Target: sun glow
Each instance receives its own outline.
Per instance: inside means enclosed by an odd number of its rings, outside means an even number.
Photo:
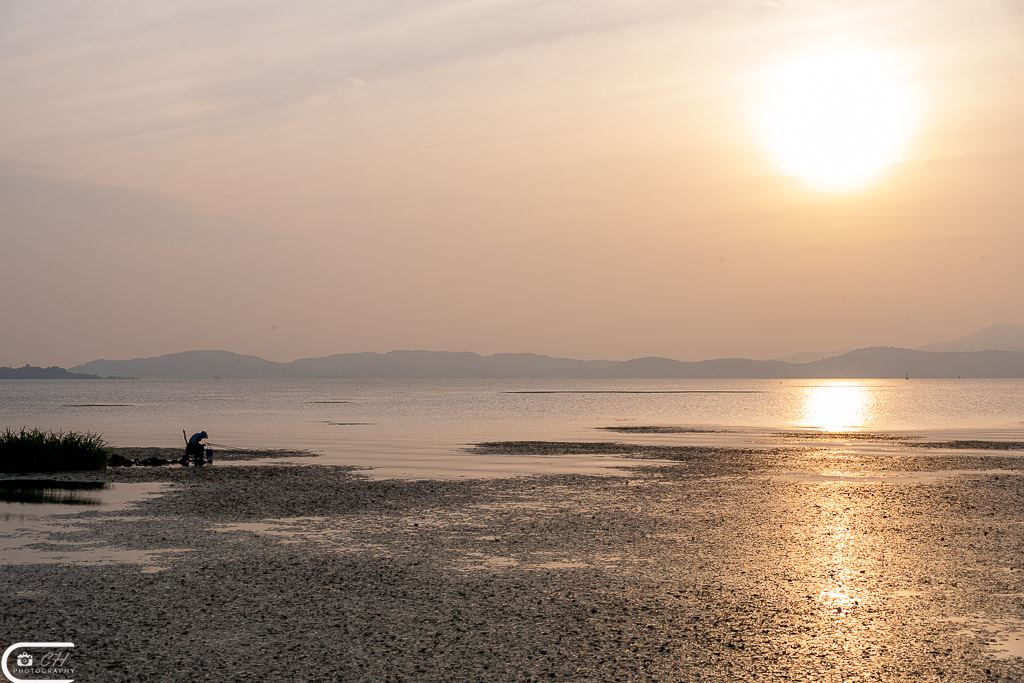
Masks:
[[[763,90],[757,113],[757,123],[762,141],[783,172],[800,178],[815,189],[836,191],[855,189],[868,183],[886,167],[901,160],[916,118],[917,102],[911,87],[902,74],[898,59],[880,52],[850,49],[805,53],[767,70],[762,86]]]
[[[803,407],[800,426],[826,431],[837,431],[863,428],[873,415],[874,397],[868,388],[854,382],[844,382],[806,387],[803,398]]]

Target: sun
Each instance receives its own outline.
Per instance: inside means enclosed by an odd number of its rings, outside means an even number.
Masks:
[[[757,111],[757,124],[762,142],[783,172],[801,179],[815,189],[830,191],[852,190],[868,184],[888,166],[901,160],[916,119],[917,102],[912,88],[903,75],[900,62],[889,54],[865,49],[808,51],[766,70],[762,84],[762,92]]]

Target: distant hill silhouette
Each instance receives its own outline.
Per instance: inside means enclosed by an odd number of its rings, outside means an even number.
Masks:
[[[774,360],[778,360],[797,364],[811,362],[841,355],[853,350],[849,348],[843,348],[830,351],[814,352],[802,352],[796,353],[783,357]]]
[[[103,375],[129,376],[144,379],[253,378],[268,379],[293,377],[283,364],[265,360],[255,356],[238,354],[226,351],[197,350],[170,354],[154,357],[129,360],[95,360],[70,369],[75,372],[86,372]]]
[[[919,347],[919,350],[928,351],[968,351],[1001,350],[1024,352],[1024,327],[1006,323],[1000,323],[985,328],[967,336],[948,342],[929,344]]]
[[[485,356],[467,352],[397,351],[386,353],[357,353],[302,359],[287,363],[269,361],[253,356],[236,354],[225,351],[190,351],[148,358],[121,361],[97,360],[78,366],[73,370],[118,374],[151,379],[242,378],[274,379],[279,378],[371,379],[466,378],[532,378],[593,376],[617,362],[611,361],[585,361],[550,357],[533,354],[500,354]]]
[[[846,378],[879,378],[894,377],[933,378],[954,377],[977,378],[1024,378],[1024,353],[1011,351],[937,352],[887,347],[871,347],[808,363],[794,363],[736,358],[686,362],[657,357],[618,361],[587,361],[528,354],[499,354],[487,356],[466,352],[403,351],[343,354],[280,363],[224,351],[193,351],[125,361],[96,360],[71,369],[76,372],[155,379],[275,378],[374,379],[535,379],[575,379]]]
[[[91,374],[74,373],[62,368],[55,366],[46,367],[46,368],[28,365],[18,368],[4,367],[0,367],[0,379],[103,379],[100,376]]]
[[[342,354],[318,358],[297,360],[287,365],[293,368],[294,376],[304,377],[351,378],[387,378],[404,379],[427,378],[532,378],[573,376],[577,372],[589,376],[615,365],[615,361],[583,361],[525,353],[519,354],[508,353],[485,356],[467,352],[393,351],[385,354],[372,353]]]
[[[802,371],[801,377],[839,378],[843,377],[880,378],[908,376],[915,378],[1024,378],[1024,353],[1011,351],[935,352],[887,347],[873,347],[852,351],[840,356],[798,366]]]
[[[688,362],[652,357],[631,360],[617,363],[601,374],[600,378],[643,379],[657,379],[661,378],[686,379],[742,378],[754,379],[761,378],[781,378],[795,376],[797,365],[780,361],[766,361],[735,358]]]

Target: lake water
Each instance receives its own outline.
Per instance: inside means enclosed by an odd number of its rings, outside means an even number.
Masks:
[[[549,471],[585,471],[622,462],[602,458],[497,458],[464,453],[464,446],[487,440],[566,440],[736,444],[762,441],[766,433],[800,430],[903,432],[928,438],[1024,439],[1024,380],[897,380],[418,380],[206,380],[0,381],[0,427],[100,432],[114,446],[183,446],[181,432],[208,431],[212,443],[243,448],[305,448],[322,454],[318,461],[372,467],[378,476],[471,476]],[[640,435],[601,431],[600,427],[650,425],[693,427],[715,433]]]

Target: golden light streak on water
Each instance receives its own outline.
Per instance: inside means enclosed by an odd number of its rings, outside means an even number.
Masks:
[[[874,416],[875,399],[871,388],[855,380],[841,380],[804,388],[803,405],[799,426],[826,431],[856,430],[865,427]]]

